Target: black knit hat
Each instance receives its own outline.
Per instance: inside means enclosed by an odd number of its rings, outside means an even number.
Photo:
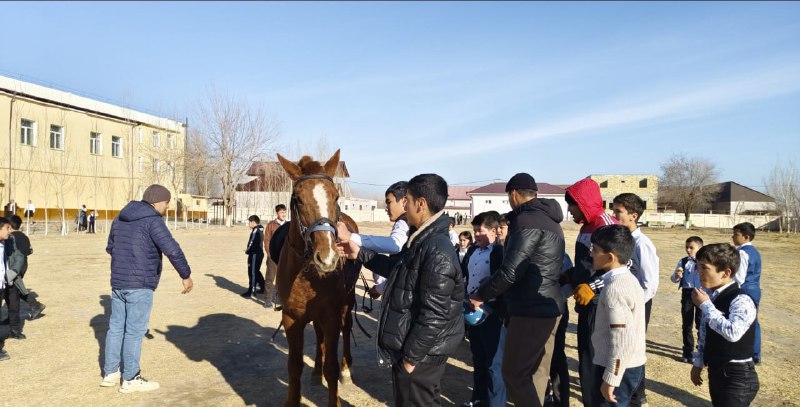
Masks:
[[[151,204],[159,202],[165,202],[170,200],[171,194],[169,190],[163,186],[156,184],[151,185],[144,191],[142,199],[144,201]]]
[[[507,192],[514,190],[530,190],[539,191],[535,180],[530,174],[524,173],[518,173],[510,179],[506,185],[505,190]]]

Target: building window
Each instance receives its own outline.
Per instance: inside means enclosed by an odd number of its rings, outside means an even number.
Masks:
[[[490,200],[486,200],[487,205],[488,204],[491,204],[493,202]]]
[[[36,122],[29,120],[25,119],[21,119],[21,144],[25,145],[34,146],[36,145]]]
[[[607,205],[607,201],[605,200],[603,200],[602,205],[602,206],[604,209]]]
[[[139,144],[142,144],[144,139],[143,134],[142,128],[139,128],[138,131],[138,138]]]
[[[608,188],[608,181],[606,181],[608,180],[604,181],[600,183],[599,182],[599,187],[602,188]]]
[[[50,127],[50,149],[63,150],[64,148],[64,129],[62,126],[52,125]]]
[[[170,149],[174,149],[174,136],[171,134],[170,133],[167,137],[167,142],[169,150]]]
[[[123,151],[122,138],[118,136],[112,136],[112,144],[111,142],[112,150],[112,157],[121,158],[122,156]]]
[[[160,133],[156,131],[153,131],[153,146],[155,147],[159,147],[160,145]]]
[[[139,156],[138,159],[138,172],[141,173],[143,172],[143,164],[144,160],[143,157]]]
[[[167,173],[169,178],[171,179],[174,175],[174,168],[172,163],[168,161],[167,166]]]
[[[153,162],[153,169],[154,173],[158,174],[160,171],[160,169],[161,165],[159,160],[158,159],[154,159]]]
[[[648,186],[648,181],[645,177],[645,179],[640,180],[639,185],[640,188],[647,188]]]
[[[608,203],[608,208],[609,210],[613,210],[613,201]]]
[[[102,136],[100,133],[92,132],[90,134],[90,153],[94,155],[102,155]]]
[[[648,202],[649,201],[644,200],[643,203],[644,201],[644,208],[646,211],[648,204],[647,206]]]
[[[200,201],[198,200],[196,200],[196,205],[199,206],[200,205]]]

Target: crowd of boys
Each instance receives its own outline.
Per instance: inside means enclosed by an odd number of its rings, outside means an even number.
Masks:
[[[638,226],[645,204],[635,194],[621,194],[613,200],[613,217],[604,210],[598,184],[587,178],[567,188],[565,197],[572,220],[582,225],[576,241],[574,265],[566,254],[560,205],[553,199],[539,198],[537,184],[531,175],[519,172],[506,185],[511,213],[484,212],[471,219],[475,241],[460,255],[450,236],[453,224],[443,210],[447,197],[447,181],[435,174],[422,174],[391,186],[386,192],[387,213],[394,224],[390,237],[353,234],[342,224],[337,225],[340,255],[358,260],[384,280],[369,290],[372,297],[383,297],[377,340],[380,365],[391,366],[394,400],[397,406],[439,405],[444,365],[466,335],[463,313],[485,313],[479,321],[465,326],[473,357],[473,393],[464,406],[505,406],[508,400],[518,406],[569,405],[569,392],[564,343],[568,313],[566,298],[572,296],[576,303],[581,402],[586,406],[645,405],[646,333],[652,301],[657,292],[659,261],[655,247]],[[705,245],[697,235],[686,239],[686,257],[679,261],[670,279],[680,287],[684,362],[691,362],[690,381],[696,385],[703,385],[702,371],[707,368],[709,391],[714,406],[748,406],[760,388],[755,367],[761,360],[760,328],[757,317],[760,295],[761,256],[751,243],[756,233],[752,223],[736,224],[732,238],[737,247],[724,243]],[[107,249],[112,257],[112,314],[106,342],[103,386],[110,387],[122,383],[121,392],[155,390],[159,384],[142,379],[137,361],[161,267],[160,253],[165,253],[181,275],[185,294],[192,290],[191,272],[181,250],[160,220],[171,197],[166,188],[153,184],[141,202],[131,202],[113,223]],[[45,306],[29,296],[23,281],[31,248],[29,239],[18,230],[21,220],[17,215],[0,219],[0,246],[4,254],[0,287],[8,305],[12,339],[24,339],[19,318],[19,299],[29,302],[31,320],[39,316]],[[280,204],[265,233],[257,216],[250,216],[247,297],[263,291],[267,304],[274,298],[274,271],[264,279],[259,270],[273,234],[286,222],[286,207]],[[152,237],[155,246],[137,247],[130,240],[143,232]],[[136,263],[139,251],[160,254],[152,262]],[[126,372],[119,372],[120,356],[125,359]],[[0,360],[9,359],[0,342]],[[699,331],[696,349],[692,325]]]
[[[376,285],[368,289],[373,298],[384,296],[378,339],[380,364],[392,367],[395,405],[438,405],[445,363],[465,328],[473,358],[473,383],[471,399],[462,406],[505,406],[508,400],[519,406],[569,406],[569,377],[564,346],[568,317],[567,296],[573,296],[578,317],[577,333],[581,403],[586,406],[648,406],[645,390],[646,332],[659,279],[659,259],[654,245],[639,226],[646,202],[633,193],[623,193],[613,200],[613,215],[606,212],[597,182],[586,178],[567,188],[565,197],[572,220],[582,225],[576,241],[574,265],[567,254],[561,226],[564,215],[557,201],[538,197],[535,178],[522,172],[511,178],[505,187],[512,211],[506,214],[484,211],[471,219],[472,233],[456,234],[453,221],[442,211],[447,195],[447,183],[436,174],[426,174],[392,185],[386,192],[387,213],[394,224],[390,237],[353,234],[341,223],[337,227],[341,255],[362,261],[375,275]],[[750,243],[756,233],[752,225],[747,223],[734,226],[733,240],[737,248],[727,244],[705,245],[697,235],[686,239],[686,258],[681,259],[670,279],[680,287],[684,362],[693,364],[690,381],[701,385],[700,371],[707,365],[712,404],[723,406],[748,406],[759,388],[754,366],[760,362],[760,331],[756,316],[760,293],[760,255]],[[465,314],[481,313],[476,323],[468,317],[465,324],[454,324],[454,309],[464,302]],[[693,326],[699,330],[699,340],[695,348]],[[258,219],[251,218],[251,226],[257,234]],[[251,277],[251,290],[258,286]]]

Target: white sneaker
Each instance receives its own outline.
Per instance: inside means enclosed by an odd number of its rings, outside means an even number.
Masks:
[[[119,370],[115,372],[104,376],[100,384],[101,387],[112,387],[120,384],[121,374]]]
[[[123,393],[142,392],[156,390],[161,386],[156,382],[148,381],[140,376],[142,375],[137,375],[131,380],[123,380],[121,388],[120,386],[119,392]]]

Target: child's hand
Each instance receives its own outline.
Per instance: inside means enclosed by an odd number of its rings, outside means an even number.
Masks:
[[[595,294],[593,290],[589,286],[589,285],[585,283],[580,285],[573,291],[573,297],[579,305],[585,306],[591,301]]]
[[[680,279],[681,278],[683,278],[684,269],[682,268],[678,268],[676,272],[676,277]]]
[[[692,300],[693,302],[696,306],[700,306],[704,302],[709,300],[709,297],[706,292],[696,287],[693,290],[692,296]]]
[[[337,222],[336,226],[337,232],[338,237],[340,241],[345,242],[349,241],[351,236],[351,233],[348,228],[346,224],[342,222]]]
[[[614,391],[615,387],[608,384],[604,381],[603,381],[601,385],[601,389],[600,390],[602,395],[604,399],[610,403],[616,403],[617,401],[616,396],[615,398]]]
[[[699,367],[693,366],[690,373],[691,380],[694,385],[699,386],[703,384],[703,381],[701,375],[703,368]]]

